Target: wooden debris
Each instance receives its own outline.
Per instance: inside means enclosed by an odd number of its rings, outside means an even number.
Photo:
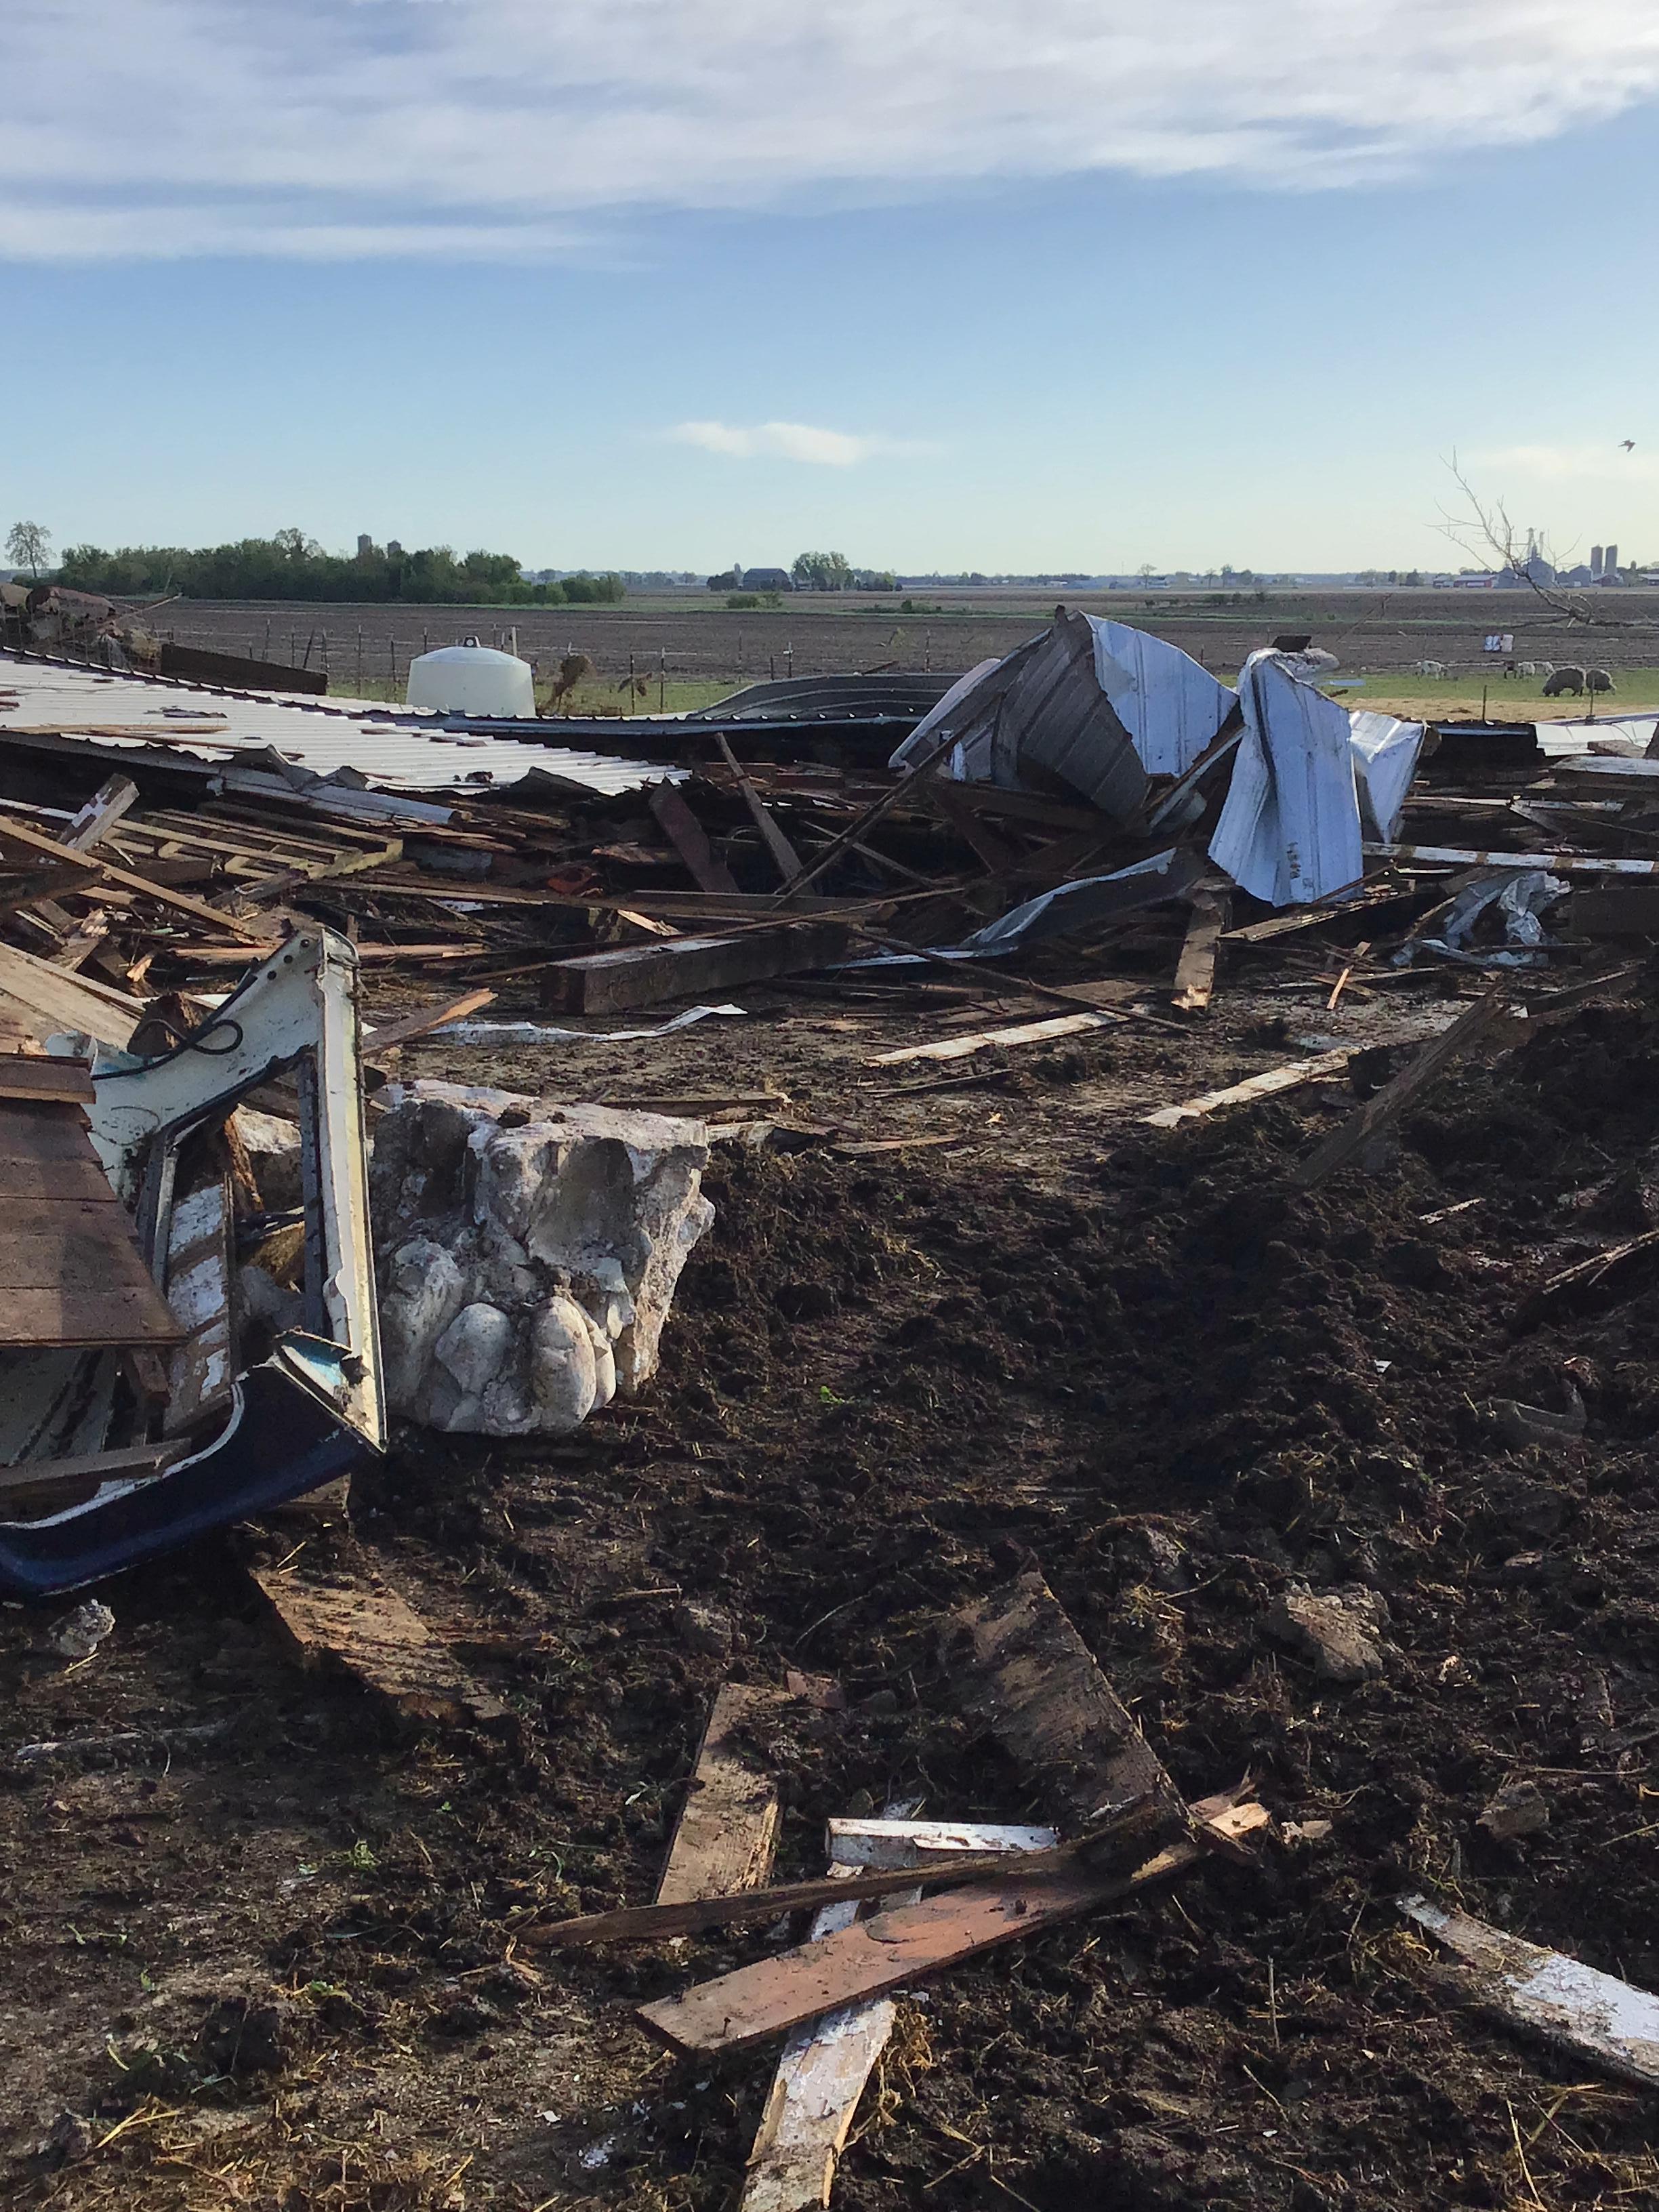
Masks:
[[[1513,1326],[1521,1330],[1536,1323],[1552,1306],[1563,1303],[1571,1303],[1584,1293],[1601,1289],[1608,1275],[1622,1272],[1631,1261],[1659,1250],[1659,1231],[1650,1231],[1610,1248],[1557,1273],[1538,1286],[1524,1302]]]
[[[33,1101],[0,1100],[0,1204],[3,1204],[7,1234],[0,1241],[0,1344],[19,1346],[121,1346],[176,1343],[183,1334],[143,1262],[128,1219],[100,1163],[79,1106],[37,1097]]]
[[[406,1601],[388,1587],[342,1576],[324,1582],[276,1569],[252,1568],[252,1578],[269,1601],[289,1644],[304,1666],[341,1668],[406,1717],[426,1721],[471,1720],[481,1725],[498,1725],[511,1719],[510,1711],[464,1673],[450,1651]]]
[[[148,1479],[161,1472],[180,1455],[181,1445],[166,1443],[58,1458],[22,1462],[0,1470],[0,1492],[8,1494],[37,1491],[44,1492],[67,1487],[94,1488],[101,1483]]]
[[[1649,878],[1659,875],[1659,860],[1595,856],[1575,854],[1502,851],[1419,845],[1366,845],[1363,848],[1366,856],[1397,861],[1480,868],[1483,871],[1541,871],[1570,878],[1610,875]]]
[[[896,2010],[884,1996],[838,2010],[793,2029],[780,2060],[750,2154],[740,2212],[801,2212],[829,2203],[834,2180],[865,2086],[892,2032]],[[875,1864],[891,1869],[915,1863],[921,1852],[935,1858],[956,1853],[1018,1852],[1053,1845],[1054,1831],[884,1820],[867,1822],[831,1821],[830,1830],[831,1875]],[[815,1920],[811,1940],[818,1941],[853,1923],[860,1908],[851,1902],[826,1905]],[[920,1901],[920,1889],[896,1894],[895,1904]]]
[[[179,1436],[208,1417],[223,1413],[231,1404],[238,1364],[233,1322],[233,1298],[235,1273],[234,1224],[232,1180],[222,1143],[216,1143],[191,1186],[176,1196],[168,1218],[164,1282],[167,1303],[185,1336],[170,1363],[168,1402],[162,1426],[165,1436]]]
[[[659,1906],[723,1897],[762,1887],[770,1877],[781,1806],[775,1779],[758,1766],[753,1752],[744,1744],[744,1731],[769,1716],[775,1716],[793,1702],[787,1690],[727,1683],[716,1693],[656,1894]]]
[[[732,751],[726,734],[716,732],[716,742],[786,888],[793,883],[802,872],[803,864],[799,856]]]
[[[828,921],[802,921],[732,935],[684,937],[667,942],[633,945],[554,963],[543,972],[543,1004],[565,1012],[607,1013],[653,1005],[670,998],[715,992],[749,982],[830,965],[847,956],[849,933],[842,923]]]
[[[217,932],[246,943],[252,941],[251,932],[245,926],[207,903],[93,855],[88,860],[103,880],[188,915]],[[20,845],[76,866],[79,857],[76,849],[40,831],[11,813],[0,813],[0,838]]]
[[[1212,1834],[1243,1848],[1266,1835],[1273,1825],[1264,1807],[1220,1798],[1191,1807],[1196,1833],[1170,1844],[1127,1877],[1095,1874],[1083,1865],[1047,1873],[1030,1871],[944,1893],[915,1905],[890,1909],[813,1942],[712,1980],[678,1997],[641,2007],[641,2021],[680,2052],[709,2053],[756,2044],[817,2015],[925,1978],[958,1961],[1023,1938],[1183,1874],[1208,1858]]]
[[[1191,1012],[1207,1012],[1213,992],[1219,947],[1231,915],[1231,900],[1227,891],[1203,891],[1194,893],[1188,927],[1175,975],[1173,1005],[1181,1011]]]
[[[494,1001],[497,994],[492,988],[480,987],[454,997],[426,1005],[369,1031],[363,1038],[362,1052],[365,1058],[377,1057],[404,1043],[428,1034],[447,1023],[461,1019]]]
[[[0,944],[0,1018],[42,1043],[57,1033],[88,1035],[100,1043],[125,1049],[143,1012],[143,1003],[88,978],[70,975],[50,963],[10,945]]]
[[[1459,1978],[1479,2008],[1577,2059],[1600,2066],[1616,2076],[1648,2088],[1659,2087],[1659,1997],[1564,1954],[1508,1934],[1419,1893],[1400,1899],[1399,1910],[1455,1955],[1465,1970]]]
[[[1120,1024],[1123,1017],[1107,1012],[1095,1011],[1052,1018],[1040,1022],[976,1032],[923,1045],[893,1048],[873,1056],[865,1064],[871,1066],[895,1065],[916,1060],[953,1060],[988,1048],[1014,1047],[1049,1042],[1070,1036]]]
[[[1291,1173],[1290,1184],[1297,1190],[1310,1191],[1353,1159],[1387,1127],[1393,1124],[1458,1056],[1490,1032],[1506,1012],[1506,1000],[1501,989],[1494,988],[1475,1001],[1437,1036],[1432,1038],[1403,1069],[1334,1130]]]
[[[1303,1061],[1282,1065],[1225,1089],[1207,1093],[1178,1105],[1164,1107],[1140,1116],[1144,1125],[1167,1129],[1231,1106],[1252,1103],[1270,1096],[1336,1076],[1345,1069],[1360,1048],[1341,1048],[1315,1055]]]
[[[960,1709],[983,1721],[1049,1804],[1077,1823],[1091,1823],[1148,1799],[1163,1825],[1185,1826],[1178,1791],[1042,1575],[1031,1571],[947,1617],[943,1654]]]
[[[74,816],[63,834],[63,844],[76,851],[88,852],[106,838],[139,799],[138,787],[129,778],[119,774],[110,777]]]
[[[701,891],[736,895],[738,887],[727,866],[714,854],[709,839],[678,787],[662,781],[652,787],[648,800],[651,811],[672,843]]]

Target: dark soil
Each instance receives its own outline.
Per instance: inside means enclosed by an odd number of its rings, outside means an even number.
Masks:
[[[1659,1024],[1644,1004],[1590,1009],[1441,1083],[1388,1161],[1292,1201],[1279,1180],[1316,1133],[1303,1093],[1164,1137],[1121,1121],[1075,1121],[1063,1163],[989,1172],[984,1150],[854,1159],[722,1148],[708,1182],[718,1224],[687,1268],[650,1395],[556,1447],[406,1446],[358,1492],[355,1532],[283,1528],[210,1546],[106,1589],[118,1632],[79,1671],[40,1652],[41,1616],[4,1613],[9,1742],[152,1731],[144,1745],[9,1765],[0,1797],[8,1861],[0,2029],[15,2203],[336,2208],[735,2205],[771,2054],[680,2065],[646,2043],[630,2007],[768,1950],[767,1930],[624,1954],[539,1955],[519,1933],[533,1907],[567,1911],[648,1896],[709,1697],[721,1679],[835,1673],[849,1710],[798,1707],[767,1744],[787,1799],[780,1872],[817,1870],[826,1817],[904,1796],[957,1818],[1044,1818],[1043,1796],[951,1711],[938,1654],[940,1612],[1038,1565],[1189,1796],[1254,1778],[1275,1815],[1331,1829],[948,1974],[911,2002],[836,2188],[848,2212],[991,2206],[1167,2208],[1659,2203],[1649,2100],[1480,2018],[1393,1910],[1401,1891],[1429,1883],[1485,1917],[1653,1988],[1659,1981],[1650,1800],[1659,1787],[1659,1500],[1650,1443],[1659,1418],[1659,1269],[1633,1260],[1582,1304],[1515,1325],[1540,1280],[1638,1231],[1659,1202]],[[250,1543],[276,1559],[300,1545],[392,1575],[515,1711],[511,1732],[400,1736],[349,1685],[297,1674],[275,1652],[236,1559]],[[1293,1581],[1380,1590],[1391,1616],[1382,1679],[1339,1688],[1263,1635],[1265,1609]],[[1581,1443],[1514,1449],[1485,1408],[1494,1395],[1562,1410],[1579,1394],[1589,1416]],[[1550,1826],[1522,1843],[1492,1843],[1474,1823],[1493,1791],[1516,1778],[1542,1789]]]

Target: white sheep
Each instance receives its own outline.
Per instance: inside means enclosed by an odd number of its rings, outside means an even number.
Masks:
[[[1415,665],[1415,672],[1420,678],[1444,678],[1451,673],[1447,664],[1437,660],[1426,659],[1419,661]]]

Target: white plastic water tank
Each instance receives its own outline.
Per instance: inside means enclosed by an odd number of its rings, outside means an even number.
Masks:
[[[406,693],[407,705],[456,714],[496,718],[534,716],[536,711],[532,671],[529,663],[509,653],[483,647],[474,636],[459,645],[439,648],[415,658],[410,664]]]

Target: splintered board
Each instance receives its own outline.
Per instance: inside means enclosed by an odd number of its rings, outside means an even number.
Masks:
[[[756,1721],[787,1707],[792,1701],[787,1691],[727,1683],[715,1696],[658,1890],[659,1905],[731,1895],[766,1883],[775,1856],[781,1806],[775,1783],[742,1743],[743,1732]]]
[[[292,1648],[303,1664],[342,1668],[408,1717],[423,1720],[471,1719],[483,1725],[507,1719],[509,1711],[464,1672],[446,1644],[396,1591],[353,1578],[337,1577],[326,1583],[270,1569],[254,1568],[251,1577],[270,1602]]]

